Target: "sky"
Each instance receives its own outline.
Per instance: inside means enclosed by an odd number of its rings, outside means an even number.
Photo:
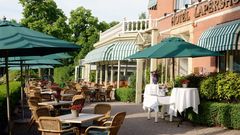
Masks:
[[[147,12],[147,10],[148,0],[54,0],[59,8],[63,10],[66,16],[70,17],[70,11],[75,9],[78,7],[82,6],[92,11],[93,16],[97,16],[100,21],[112,22],[110,21],[122,21],[124,17],[128,20],[138,19],[139,14],[143,12]],[[22,17],[22,8],[21,4],[19,4],[18,0],[0,0],[0,18],[4,17],[5,15],[8,20],[13,19],[18,20],[19,22]]]

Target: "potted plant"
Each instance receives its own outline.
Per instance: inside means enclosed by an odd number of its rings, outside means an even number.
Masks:
[[[55,89],[56,93],[53,94],[54,98],[56,102],[59,102],[61,98],[61,88],[59,89]]]
[[[73,105],[70,107],[72,115],[76,117],[80,116],[79,115],[79,111],[80,113],[82,109],[82,106],[80,105]]]
[[[179,82],[181,83],[183,88],[185,88],[189,85],[188,84],[190,81],[186,79],[184,79]]]

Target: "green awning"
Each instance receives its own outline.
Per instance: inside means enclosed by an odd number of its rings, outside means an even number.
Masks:
[[[112,61],[121,60],[125,60],[125,58],[137,52],[138,50],[137,46],[135,44],[134,40],[127,40],[123,41],[115,41],[115,42],[108,45],[103,46],[99,48],[97,48],[88,53],[84,59],[84,64],[89,63],[99,62],[104,61]]]
[[[109,52],[109,51],[113,45],[114,44],[108,44],[110,45],[106,45],[99,48],[97,48],[91,51],[85,56],[83,64],[84,62],[84,64],[88,63],[92,63],[101,61],[105,61],[108,57],[107,55],[111,54]]]
[[[111,61],[118,60],[124,60],[126,57],[131,56],[131,55],[136,53],[137,51],[138,53],[138,49],[137,46],[136,46],[134,41],[133,40],[131,41],[120,41],[116,42],[112,48],[111,58],[107,60],[113,60]]]
[[[240,34],[240,20],[236,20],[238,21],[234,21],[227,23],[219,25],[213,27],[208,29],[207,31],[203,32],[198,42],[198,45],[202,47],[206,48],[213,51],[221,51],[234,50],[238,50],[240,49],[240,45],[238,42]]]
[[[149,8],[151,8],[157,5],[157,0],[149,0],[148,7]]]

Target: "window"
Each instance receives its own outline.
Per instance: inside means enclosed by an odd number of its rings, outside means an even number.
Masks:
[[[197,0],[176,0],[175,3],[176,1],[175,5],[176,3],[175,8],[176,9],[181,9],[185,8],[185,4],[191,4]]]

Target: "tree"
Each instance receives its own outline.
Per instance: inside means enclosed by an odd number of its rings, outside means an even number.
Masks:
[[[99,22],[97,18],[92,15],[91,10],[85,9],[84,7],[80,7],[72,11],[71,12],[71,13],[69,21],[69,25],[73,33],[72,40],[73,41],[78,44],[82,46],[82,48],[80,52],[76,58],[75,57],[75,61],[79,59],[83,59],[87,54],[87,53],[93,49],[94,49],[93,45],[99,40],[99,35],[100,31],[105,31],[105,30],[110,28],[110,25],[107,23],[103,21],[104,22]]]
[[[21,24],[31,29],[45,33],[51,35],[60,39],[69,40],[71,35],[71,31],[69,27],[66,22],[67,18],[64,14],[62,10],[58,8],[57,7],[56,3],[52,0],[19,0],[23,7],[23,14],[24,18],[21,20]]]
[[[146,12],[143,12],[139,15],[139,19],[146,19],[147,17],[146,16]]]

